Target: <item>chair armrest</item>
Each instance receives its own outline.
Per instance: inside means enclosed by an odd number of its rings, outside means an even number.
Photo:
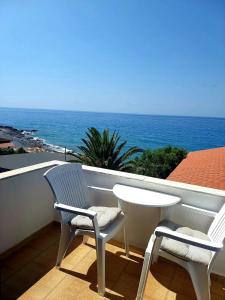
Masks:
[[[155,235],[158,237],[164,237],[171,238],[171,239],[198,247],[212,251],[217,252],[223,248],[223,244],[221,243],[216,243],[211,241],[205,240],[198,238],[192,237],[188,235],[183,234],[172,230],[171,229],[164,226],[158,226],[155,230]]]
[[[80,215],[86,216],[90,218],[90,219],[94,219],[97,214],[96,212],[89,210],[75,207],[66,205],[59,203],[55,203],[54,206],[56,209],[67,212]]]

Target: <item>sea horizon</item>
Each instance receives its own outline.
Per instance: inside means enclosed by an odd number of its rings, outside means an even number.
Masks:
[[[0,106],[0,109],[27,110],[49,111],[53,111],[70,112],[87,113],[106,114],[115,114],[130,115],[145,116],[149,116],[168,117],[173,117],[200,118],[210,118],[221,119],[225,119],[225,116],[205,116],[193,115],[189,115],[163,114],[159,114],[141,113],[123,112],[119,112],[99,111],[95,111],[81,110],[67,109],[47,108],[42,108],[22,107],[10,107]]]
[[[127,147],[137,146],[143,149],[153,149],[163,147],[169,145],[184,148],[188,151],[193,151],[213,148],[225,146],[225,118],[219,117],[168,115],[158,115],[105,112],[94,112],[52,109],[28,108],[16,108],[0,107],[0,125],[9,126],[22,130],[37,130],[34,137],[43,139],[47,145],[58,146],[76,151],[78,146],[82,144],[81,139],[85,138],[85,134],[88,128],[95,127],[101,131],[105,128],[109,129],[111,133],[114,131],[118,131],[122,141],[127,140]]]

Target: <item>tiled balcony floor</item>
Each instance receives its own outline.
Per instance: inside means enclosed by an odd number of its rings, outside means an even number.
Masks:
[[[13,254],[4,259],[1,264],[1,291],[0,298],[3,300],[12,299],[31,300],[35,299],[58,300],[80,299],[81,300],[104,299],[97,294],[96,281],[96,259],[94,246],[94,240],[90,239],[86,245],[81,244],[81,239],[74,241],[69,254],[64,259],[61,270],[57,270],[54,266],[56,258],[59,236],[59,227],[54,224],[41,232],[32,240]],[[113,299],[117,300],[122,299],[135,299],[143,260],[142,255],[133,248],[129,259],[125,257],[123,249],[118,245],[107,244],[106,261],[106,290],[105,299]],[[193,288],[188,275],[182,268],[170,262],[160,259],[158,263],[152,267],[151,273],[149,273],[147,285],[144,299],[161,300],[167,299],[188,300],[195,299]],[[225,299],[225,278],[213,276],[211,291],[212,296],[212,300],[221,299]]]

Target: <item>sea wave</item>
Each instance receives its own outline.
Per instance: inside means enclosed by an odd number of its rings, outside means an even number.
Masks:
[[[33,139],[38,141],[42,142],[43,146],[46,150],[60,153],[65,153],[65,152],[67,153],[72,152],[72,149],[67,149],[69,148],[64,147],[54,144],[50,143],[45,139],[42,138],[38,136],[33,136]]]

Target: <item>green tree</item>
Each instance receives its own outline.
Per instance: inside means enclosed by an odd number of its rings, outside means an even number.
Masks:
[[[1,148],[0,151],[0,155],[4,155],[15,154],[27,153],[22,147],[15,150],[14,148],[10,147],[6,148]]]
[[[132,169],[132,165],[130,160],[131,156],[137,153],[143,151],[137,147],[132,147],[125,151],[125,145],[127,144],[127,140],[119,144],[120,137],[115,130],[111,136],[108,129],[104,129],[101,134],[96,128],[93,127],[88,129],[86,133],[86,138],[82,139],[83,145],[78,147],[79,151],[78,153],[73,152],[72,154],[75,158],[72,162],[79,162],[86,165],[104,168],[108,169],[124,171],[128,171]]]
[[[187,155],[187,151],[182,148],[169,146],[165,147],[152,150],[145,150],[141,156],[134,159],[133,164],[133,172],[138,174],[165,179]]]
[[[21,147],[17,149],[16,152],[18,154],[28,153],[24,150],[25,149]]]

